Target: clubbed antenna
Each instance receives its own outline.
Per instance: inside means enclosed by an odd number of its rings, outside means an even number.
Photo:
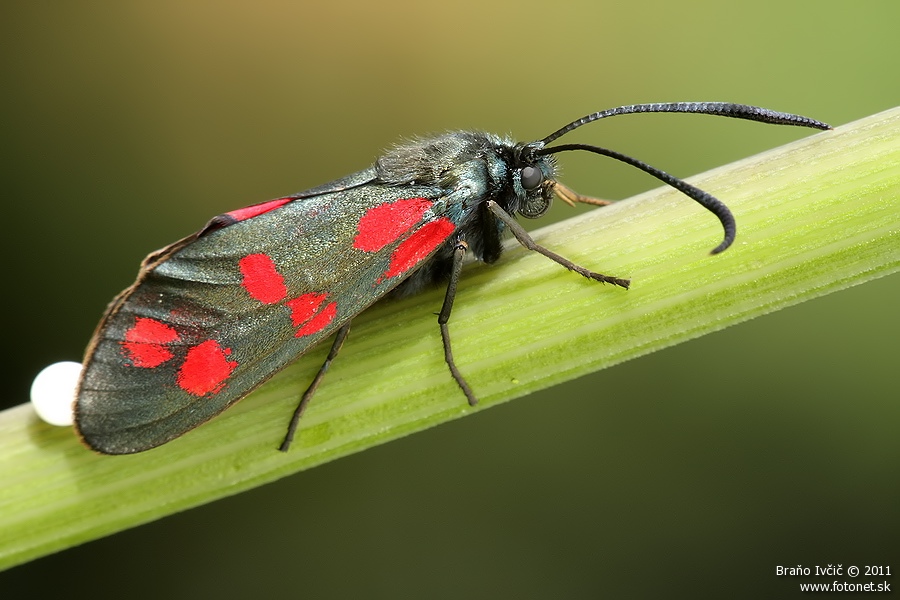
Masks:
[[[576,120],[543,139],[540,143],[546,145],[573,130],[586,124],[605,118],[613,116],[638,113],[653,113],[670,112],[714,115],[781,125],[801,126],[824,130],[832,129],[829,125],[820,121],[799,115],[775,111],[769,109],[748,105],[720,102],[677,102],[675,103],[650,103],[623,106],[594,113]]]

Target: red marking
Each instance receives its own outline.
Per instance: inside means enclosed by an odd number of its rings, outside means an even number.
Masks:
[[[336,316],[336,302],[331,302],[318,314],[297,330],[295,337],[301,337],[314,334],[325,328]]]
[[[266,304],[275,303],[285,298],[287,294],[287,289],[285,285],[283,276],[278,272],[273,260],[266,254],[257,253],[248,255],[240,259],[239,266],[243,279],[242,284],[252,298]]]
[[[326,298],[328,294],[308,293],[285,302],[291,309],[291,317],[293,325],[298,328],[295,337],[301,337],[319,332],[331,322],[336,315],[336,302],[332,302],[317,314],[318,309]]]
[[[184,390],[192,395],[199,396],[218,392],[224,387],[224,383],[238,365],[237,362],[227,360],[227,356],[231,353],[231,349],[223,349],[216,340],[209,340],[190,348],[176,378],[177,384]]]
[[[177,340],[179,337],[176,331],[171,327],[155,319],[138,317],[134,326],[125,333],[125,340],[131,342],[162,344],[170,343]]]
[[[392,255],[389,267],[384,273],[384,278],[390,278],[405,273],[421,261],[450,236],[455,229],[453,222],[445,218],[441,218],[424,225],[405,240],[395,249]]]
[[[241,221],[252,218],[280,207],[292,200],[291,198],[282,198],[273,200],[228,212],[226,214],[237,221]]]
[[[434,203],[426,198],[412,198],[379,205],[366,212],[360,219],[357,227],[358,231],[353,243],[354,248],[364,251],[374,252],[397,240],[419,222],[424,214]]]
[[[124,339],[122,346],[126,351],[133,366],[145,368],[154,368],[172,358],[173,354],[165,345],[178,340],[179,336],[173,328],[155,319],[138,317],[131,328],[125,332]]]
[[[291,318],[294,326],[298,327],[311,319],[322,302],[327,296],[326,294],[308,293],[290,300],[285,303],[291,308]]]

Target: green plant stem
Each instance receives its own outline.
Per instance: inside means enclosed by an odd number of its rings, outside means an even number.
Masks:
[[[136,456],[99,457],[78,444],[70,428],[57,428],[41,423],[27,404],[0,413],[0,569],[234,493],[628,359],[806,300],[895,272],[900,264],[900,109],[894,109],[695,177],[690,181],[727,202],[738,219],[738,243],[720,256],[707,253],[722,239],[717,220],[675,191],[662,188],[535,232],[535,240],[580,264],[604,273],[633,279],[629,292],[582,279],[538,255],[513,247],[496,266],[470,265],[463,278],[450,326],[458,365],[482,402],[470,409],[444,366],[436,317],[444,293],[438,289],[407,300],[379,305],[357,319],[342,353],[304,417],[292,450],[286,454],[276,451],[296,401],[326,354],[328,343],[296,362],[225,414],[168,445]]]

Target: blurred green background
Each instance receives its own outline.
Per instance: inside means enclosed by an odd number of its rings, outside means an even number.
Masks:
[[[2,145],[7,307],[5,365],[12,384],[6,405],[24,403],[32,376],[55,360],[78,359],[107,301],[132,281],[143,255],[197,229],[219,212],[298,191],[366,167],[380,151],[402,137],[451,129],[481,129],[533,140],[588,112],[637,101],[730,100],[798,112],[839,125],[894,106],[900,101],[898,2],[571,2],[258,2],[5,2],[0,6]],[[801,579],[775,577],[776,565],[885,564],[900,572],[900,448],[896,391],[898,279],[895,275],[753,321],[197,509],[36,561],[0,575],[3,598],[67,596],[154,598],[275,596],[395,598],[566,597],[794,597]],[[647,115],[617,119],[579,131],[581,139],[629,153],[685,177],[803,136],[805,131],[691,116]],[[596,157],[564,156],[564,182],[584,193],[620,199],[657,185],[647,175]],[[603,239],[597,239],[597,267],[602,269]],[[572,214],[557,206],[550,218]]]

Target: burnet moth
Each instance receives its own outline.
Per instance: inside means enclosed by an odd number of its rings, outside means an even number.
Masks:
[[[477,398],[453,360],[448,325],[465,254],[491,264],[500,259],[502,235],[508,230],[522,245],[589,279],[627,288],[629,281],[590,271],[535,243],[514,217],[537,218],[546,212],[554,195],[569,203],[607,204],[578,194],[555,181],[555,154],[566,151],[583,150],[617,159],[644,171],[689,196],[713,213],[724,227],[724,239],[712,252],[723,252],[735,239],[736,225],[730,210],[714,196],[643,162],[603,147],[581,144],[549,144],[580,126],[611,116],[655,112],[695,113],[828,130],[829,125],[806,117],[738,104],[706,102],[637,104],[602,111],[578,119],[543,139],[523,144],[486,133],[454,132],[400,144],[380,157],[371,168],[310,190],[215,216],[200,231],[149,255],[142,263],[136,282],[112,301],[90,341],[75,396],[75,428],[86,445],[103,454],[127,454],[151,449],[186,433],[231,406],[293,360],[329,336],[335,336],[330,353],[296,407],[280,450],[288,450],[302,413],[349,332],[351,319],[382,297],[407,295],[438,281],[448,286],[438,318],[446,364],[470,404]]]

